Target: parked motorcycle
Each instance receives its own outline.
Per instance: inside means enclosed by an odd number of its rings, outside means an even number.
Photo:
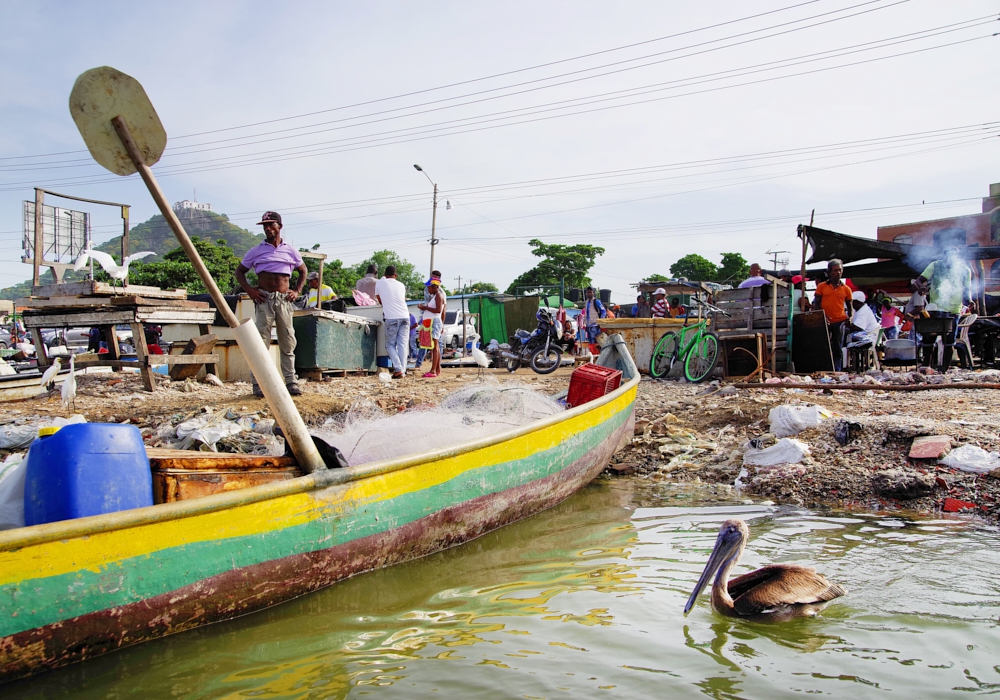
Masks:
[[[556,370],[561,365],[563,348],[560,346],[561,334],[553,320],[552,315],[546,310],[540,308],[536,315],[538,326],[532,333],[519,329],[511,339],[511,344],[502,344],[500,353],[509,372],[514,372],[523,364],[528,364],[536,373],[547,374]]]

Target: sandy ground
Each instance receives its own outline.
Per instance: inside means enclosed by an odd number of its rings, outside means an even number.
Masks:
[[[993,521],[1000,519],[1000,473],[978,475],[938,465],[935,460],[914,460],[907,457],[914,436],[950,435],[953,446],[972,443],[988,451],[1000,451],[996,416],[1000,413],[1000,391],[988,389],[948,389],[914,392],[891,392],[874,387],[865,391],[781,389],[753,390],[644,379],[639,388],[636,435],[632,443],[615,455],[608,472],[631,479],[699,481],[733,485],[743,468],[743,451],[751,438],[766,447],[776,440],[769,432],[768,411],[779,405],[819,404],[835,417],[794,437],[809,446],[810,455],[798,464],[767,468],[749,467],[740,481],[747,494],[798,504],[834,503],[881,509],[912,508],[929,512],[960,507]],[[57,390],[39,398],[5,405],[5,420],[82,413],[89,422],[132,422],[148,436],[167,422],[174,424],[205,411],[268,416],[266,401],[252,397],[250,384],[235,383],[220,387],[192,381],[170,382],[162,378],[155,393],[144,392],[136,373],[80,375],[75,410],[63,410]],[[362,401],[371,401],[387,413],[438,401],[448,393],[479,379],[478,369],[453,368],[433,380],[412,376],[386,384],[374,375],[351,376],[320,382],[302,382],[304,395],[294,400],[307,424],[316,425]],[[486,376],[501,381],[512,379],[552,393],[566,388],[571,368],[564,368],[543,377],[523,368],[512,375],[502,369],[486,370]],[[835,438],[835,426],[841,419],[852,423],[852,441],[842,446]]]

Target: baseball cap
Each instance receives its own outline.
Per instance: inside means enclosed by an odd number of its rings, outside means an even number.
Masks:
[[[860,291],[856,291],[852,293],[852,300],[863,303],[866,301],[866,296],[864,292]]]
[[[658,295],[663,294],[661,295],[666,295],[666,291],[665,289],[661,287],[662,288],[657,288],[654,293],[654,295]]]
[[[256,225],[262,225],[266,223],[273,222],[277,223],[280,226],[282,226],[282,218],[280,214],[276,212],[272,211],[267,211],[262,215],[262,219]]]
[[[794,275],[791,280],[793,284],[799,284],[804,281],[809,281],[809,277],[803,278],[803,276],[801,275]]]
[[[319,278],[319,273],[314,271],[315,272],[310,272],[307,276],[307,280],[318,280]]]

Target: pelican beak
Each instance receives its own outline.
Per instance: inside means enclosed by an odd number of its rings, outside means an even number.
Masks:
[[[724,525],[718,536],[716,544],[700,577],[684,608],[684,616],[688,614],[693,607],[698,596],[723,564],[735,553],[739,546],[739,533],[734,533]]]

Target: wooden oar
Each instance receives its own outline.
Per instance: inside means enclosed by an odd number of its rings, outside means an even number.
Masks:
[[[283,432],[300,467],[308,472],[324,469],[325,465],[256,328],[239,321],[227,304],[222,294],[159,186],[150,168],[158,161],[166,145],[166,132],[141,84],[133,78],[110,67],[100,67],[85,72],[78,77],[70,96],[70,111],[89,150],[97,162],[111,171],[123,176],[138,172],[226,322],[234,330],[237,341]]]

